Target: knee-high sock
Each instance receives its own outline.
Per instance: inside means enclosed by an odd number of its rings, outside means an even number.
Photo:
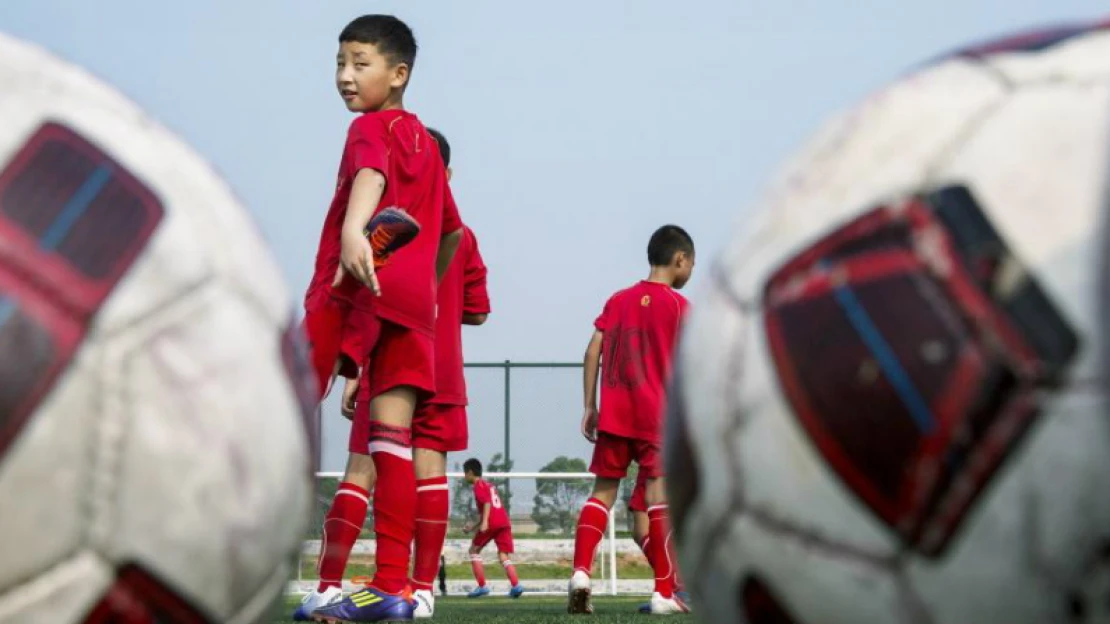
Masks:
[[[447,478],[444,476],[416,481],[416,503],[413,584],[414,589],[432,590],[440,565],[440,559],[447,532],[449,511]]]
[[[321,551],[317,566],[319,577],[318,591],[323,591],[330,587],[340,587],[350,553],[361,532],[362,527],[365,522],[369,502],[368,493],[365,489],[347,482],[339,484],[336,494],[324,520]]]
[[[585,504],[580,514],[576,531],[574,558],[574,570],[590,575],[597,548],[603,537],[609,521],[609,509],[599,499],[591,498]]]
[[[376,543],[376,572],[371,586],[388,593],[401,593],[407,585],[415,527],[416,504],[417,500],[415,476],[413,469],[410,429],[390,426],[375,422],[371,425],[370,448],[377,474],[374,508]]]

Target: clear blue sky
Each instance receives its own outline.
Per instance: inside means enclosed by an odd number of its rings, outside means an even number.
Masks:
[[[308,281],[318,232],[334,183],[344,133],[350,118],[332,87],[336,35],[349,19],[366,12],[393,12],[414,27],[421,49],[405,104],[426,122],[444,131],[453,145],[456,173],[453,186],[465,220],[476,230],[490,270],[494,313],[488,325],[465,333],[467,360],[579,360],[597,311],[609,293],[646,274],[644,245],[652,230],[665,222],[679,223],[693,233],[704,267],[777,165],[827,117],[918,62],[961,44],[1032,25],[1096,16],[1102,9],[1096,0],[959,0],[840,2],[829,0],[708,0],[689,2],[651,0],[528,2],[517,0],[271,1],[5,0],[0,3],[0,30],[37,43],[83,65],[120,88],[212,160],[255,214],[297,296]],[[588,457],[589,447],[577,436],[581,387],[573,373],[527,372],[514,387],[514,452],[520,469],[534,469],[558,452]],[[501,378],[492,372],[472,376],[473,447],[484,458],[500,446]],[[340,469],[345,451],[346,422],[327,413],[325,468]]]

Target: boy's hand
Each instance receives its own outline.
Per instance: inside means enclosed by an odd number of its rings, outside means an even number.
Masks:
[[[473,525],[469,523],[466,523],[462,529],[462,530],[464,534],[470,534],[473,530]]]
[[[358,378],[354,379],[347,379],[343,392],[341,406],[341,413],[347,420],[353,420],[353,416],[354,412],[358,387]]]
[[[581,426],[581,432],[586,439],[591,443],[595,443],[597,439],[598,413],[596,407],[587,407],[584,411]]]
[[[350,230],[345,228],[341,237],[341,247],[340,262],[332,287],[337,287],[341,282],[345,274],[349,274],[369,288],[375,296],[380,296],[381,292],[374,266],[373,251],[369,242],[361,231]]]
[[[484,522],[479,526],[479,531],[480,533],[484,533],[488,531],[489,530],[488,523],[489,522]]]

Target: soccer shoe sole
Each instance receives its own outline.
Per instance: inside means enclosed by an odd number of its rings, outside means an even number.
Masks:
[[[571,591],[568,600],[568,605],[567,609],[569,614],[593,614],[593,608],[591,602],[591,590],[587,588],[580,588]]]

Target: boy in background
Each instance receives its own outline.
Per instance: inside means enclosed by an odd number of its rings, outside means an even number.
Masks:
[[[473,486],[475,502],[480,520],[475,524],[468,524],[464,529],[465,534],[477,530],[469,550],[472,567],[477,585],[476,589],[468,594],[469,599],[487,596],[491,592],[487,586],[481,555],[482,549],[492,541],[496,544],[499,559],[511,584],[509,596],[518,599],[525,590],[520,583],[511,556],[514,551],[511,523],[507,512],[503,506],[496,488],[482,478],[484,468],[478,459],[472,458],[463,463],[464,477],[468,484]]]
[[[655,573],[655,586],[650,605],[651,614],[685,613],[689,610],[674,594],[674,562],[660,456],[665,387],[670,374],[672,354],[688,303],[678,292],[690,279],[695,263],[693,239],[680,227],[666,224],[652,235],[647,250],[650,272],[648,278],[611,296],[597,320],[584,359],[584,413],[580,431],[595,447],[590,471],[597,476],[591,498],[587,501],[579,517],[575,542],[574,571],[568,587],[568,613],[592,613],[590,578],[595,552],[604,534],[620,483],[632,461],[636,461],[644,482],[649,524],[649,559]],[[596,401],[602,356],[604,360],[600,412]]]

